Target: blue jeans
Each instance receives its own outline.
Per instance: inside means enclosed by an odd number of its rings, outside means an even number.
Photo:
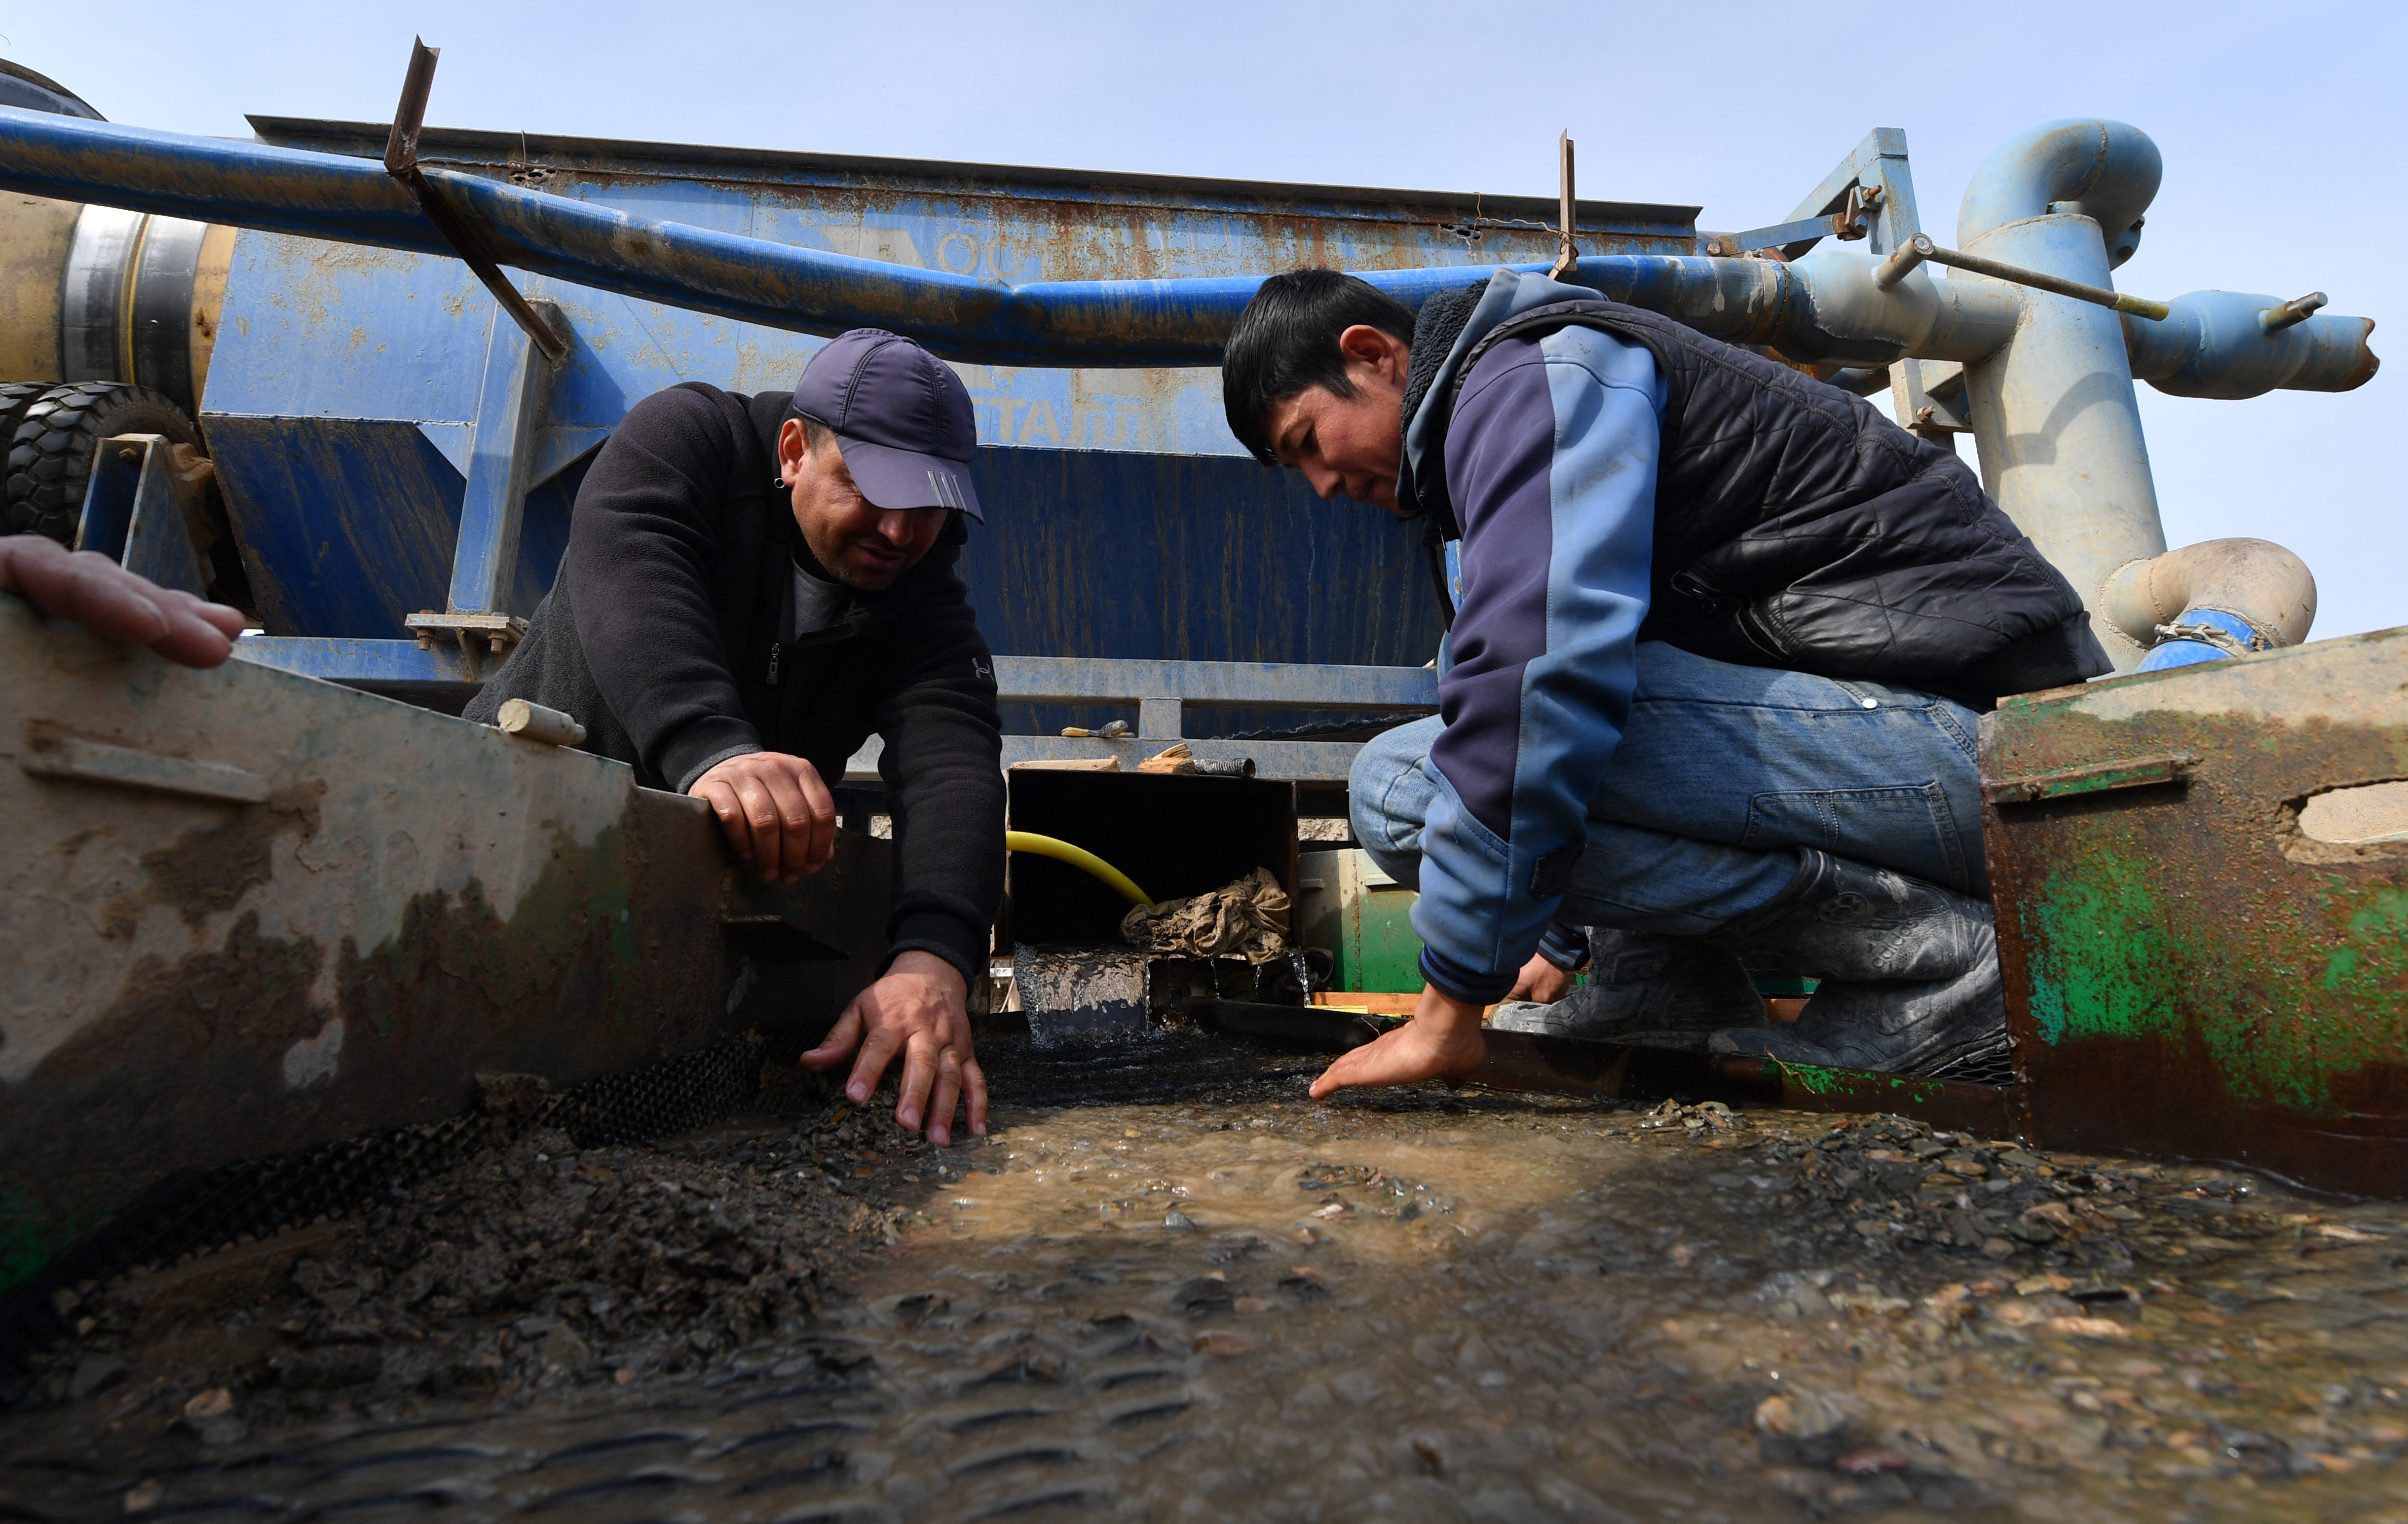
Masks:
[[[1725,664],[1651,641],[1637,647],[1637,692],[1627,731],[1590,805],[1586,844],[1556,919],[1615,929],[1681,936],[1710,934],[1773,899],[1796,875],[1799,848],[1811,847],[1985,899],[1989,894],[1982,845],[1974,712],[1944,698],[1875,683]],[[1436,716],[1381,734],[1357,755],[1350,784],[1355,838],[1398,882],[1417,886],[1420,834],[1433,791],[1428,753],[1442,723]]]

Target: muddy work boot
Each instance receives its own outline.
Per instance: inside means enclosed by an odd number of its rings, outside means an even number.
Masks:
[[[1810,976],[1821,982],[1796,1024],[1716,1032],[1710,1051],[1866,1071],[2000,1082],[2011,1076],[2003,993],[1990,908],[1986,903],[1923,882],[1808,849],[1798,878],[1772,902],[1709,939],[1758,973]]]
[[[1676,938],[1595,928],[1589,934],[1593,958],[1589,982],[1553,1005],[1513,1001],[1500,1006],[1492,1022],[1495,1028],[1540,1035],[1700,1050],[1716,1030],[1764,1025],[1767,1014],[1752,980],[1731,953],[1695,938]]]

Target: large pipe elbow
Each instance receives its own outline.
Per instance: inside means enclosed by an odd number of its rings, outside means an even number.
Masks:
[[[2074,119],[2045,123],[2010,139],[1994,151],[1972,177],[1959,208],[1957,247],[1971,249],[1983,235],[2005,224],[2055,211],[2083,214],[2099,223],[2107,245],[2111,267],[2121,264],[2138,244],[2138,225],[2162,182],[2162,159],[2155,141],[2134,126],[2100,119]]]
[[[2282,389],[2336,392],[2351,390],[2370,381],[2380,365],[2370,346],[2372,319],[2321,313],[2269,333],[2260,316],[2283,305],[2278,297],[2241,293],[2199,292],[2174,299],[2169,318],[2157,323],[2126,315],[2122,326],[2133,375],[2173,395],[2238,400]]]
[[[2305,640],[2315,618],[2317,597],[2314,576],[2300,556],[2279,545],[2258,539],[2237,538],[2201,542],[2125,564],[2106,578],[2094,610],[2140,646],[2154,649],[2140,669],[2156,670],[2243,652],[2296,645]]]

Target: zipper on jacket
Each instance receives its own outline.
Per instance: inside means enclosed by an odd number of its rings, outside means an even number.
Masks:
[[[780,669],[782,642],[773,641],[770,647],[767,675],[767,682],[771,685],[778,685],[780,679]]]

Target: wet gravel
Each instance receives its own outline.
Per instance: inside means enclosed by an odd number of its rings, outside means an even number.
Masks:
[[[1889,1119],[1586,1102],[1440,1088],[1310,1100],[1302,1087],[1320,1063],[1172,1039],[1110,1052],[991,1054],[997,1130],[984,1144],[939,1152],[792,1081],[763,1114],[663,1145],[577,1150],[557,1133],[530,1133],[351,1224],[324,1224],[86,1293],[28,1406],[0,1421],[0,1518],[507,1517],[724,1519],[1055,1517],[1783,1519],[1866,1511],[1900,1518],[2408,1520],[2408,1209],[2302,1200],[2241,1172],[2045,1154]]]

